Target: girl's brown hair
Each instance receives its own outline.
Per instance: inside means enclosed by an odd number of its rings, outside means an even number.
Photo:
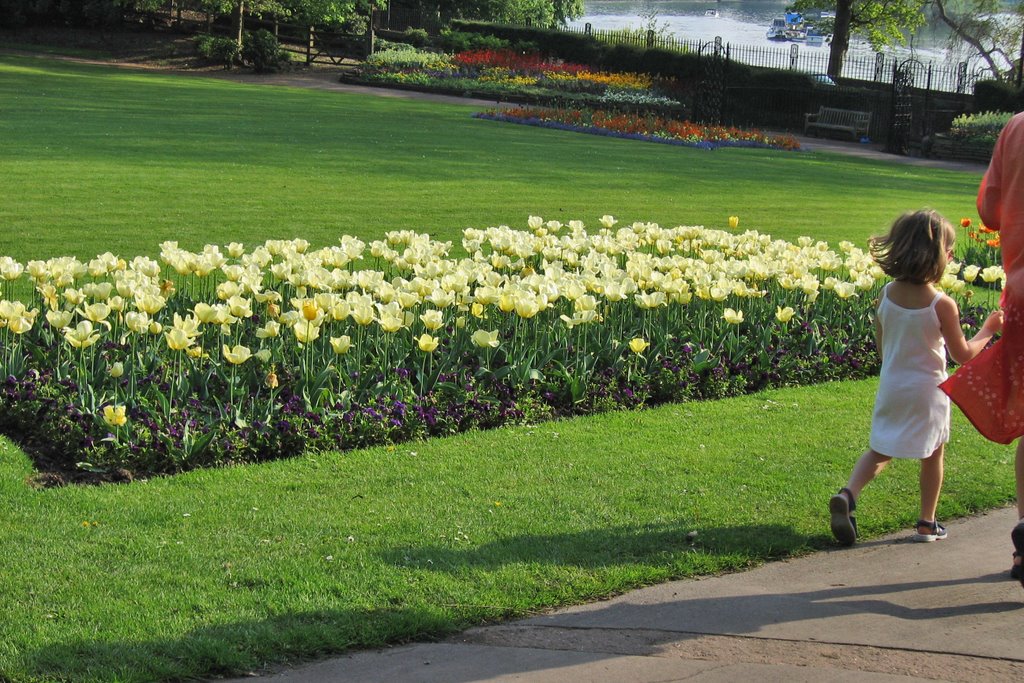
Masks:
[[[955,230],[948,220],[934,210],[922,210],[903,214],[893,224],[886,236],[872,237],[869,241],[870,252],[883,271],[892,278],[921,284],[938,282],[944,274],[947,264],[947,251],[952,249],[955,238]]]

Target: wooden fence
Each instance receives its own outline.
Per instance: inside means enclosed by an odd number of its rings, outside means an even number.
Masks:
[[[340,32],[268,18],[245,16],[244,31],[268,30],[276,36],[282,49],[299,56],[308,64],[340,64],[345,60],[361,60],[373,52],[374,33],[369,19],[365,23],[365,29],[361,32]],[[207,32],[224,37],[234,37],[237,29],[233,18],[196,15],[183,15],[177,12],[155,12],[154,18],[168,26],[189,33]]]

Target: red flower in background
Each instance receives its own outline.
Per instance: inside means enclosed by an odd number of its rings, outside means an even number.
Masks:
[[[459,53],[453,57],[457,64],[481,68],[494,67],[506,68],[515,71],[539,72],[554,71],[569,73],[578,73],[589,69],[584,65],[546,61],[538,53],[522,54],[509,49],[486,49],[484,50],[471,50]]]

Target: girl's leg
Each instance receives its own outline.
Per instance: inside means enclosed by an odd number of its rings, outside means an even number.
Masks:
[[[930,456],[922,460],[919,479],[921,500],[920,515],[919,519],[925,521],[932,522],[936,520],[936,510],[944,476],[944,445],[940,445]],[[917,532],[922,533],[922,529],[931,533],[927,527],[919,527]]]
[[[859,498],[862,489],[882,471],[891,460],[891,458],[869,449],[858,460],[845,487],[853,494],[854,499]]]
[[[843,545],[850,546],[856,542],[857,530],[854,516],[851,514],[855,508],[855,502],[864,486],[882,471],[891,459],[874,451],[869,449],[858,460],[850,476],[847,486],[829,500],[829,505],[831,530],[836,539]]]

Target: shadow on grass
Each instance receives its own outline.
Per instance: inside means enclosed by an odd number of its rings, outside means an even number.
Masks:
[[[372,648],[391,643],[442,636],[466,628],[471,624],[457,624],[441,610],[403,607],[383,610],[330,610],[281,615],[265,620],[245,621],[199,628],[177,637],[126,642],[104,642],[101,635],[95,640],[54,643],[22,655],[22,670],[29,680],[90,682],[95,681],[162,681],[247,675],[269,664],[296,664],[359,648]],[[0,671],[0,680],[8,681]]]
[[[461,616],[444,607],[396,605],[393,609],[360,609],[284,614],[267,619],[204,627],[173,637],[133,642],[104,642],[101,633],[96,640],[56,643],[23,654],[23,672],[47,680],[99,681],[104,680],[143,681],[238,675],[271,663],[306,661],[355,649],[441,637],[473,626],[472,607]],[[537,563],[592,570],[616,566],[641,565],[675,566],[674,573],[698,574],[743,567],[756,561],[784,555],[807,546],[807,539],[785,527],[772,525],[698,530],[679,524],[600,528],[571,533],[510,537],[467,549],[436,546],[396,548],[385,553],[384,560],[413,571],[496,571],[508,565]]]
[[[664,564],[666,555],[682,552],[706,557],[719,556],[716,562],[697,562],[698,571],[733,569],[755,562],[782,557],[813,547],[808,537],[782,525],[758,525],[702,529],[681,522],[671,524],[596,528],[577,532],[550,534],[529,534],[502,538],[480,545],[453,547],[449,544],[421,545],[394,548],[382,555],[382,559],[391,564],[443,571],[460,571],[466,569],[494,569],[513,564],[550,564],[590,569],[629,564]]]

